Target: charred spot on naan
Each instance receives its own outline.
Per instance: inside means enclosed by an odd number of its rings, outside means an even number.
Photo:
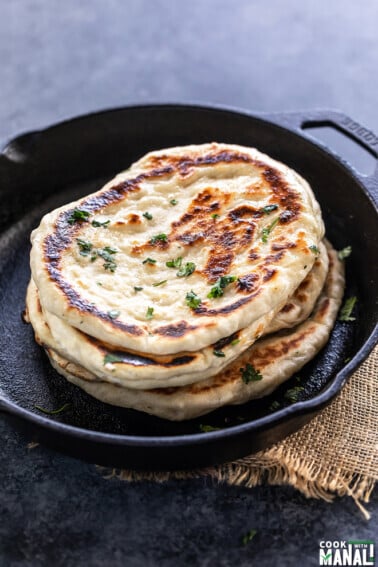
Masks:
[[[254,296],[256,296],[261,282],[266,282],[270,280],[276,276],[277,270],[268,268],[264,266],[260,266],[258,273],[254,272],[247,274],[244,276],[239,277],[236,283],[236,288],[238,292],[249,294],[255,292]],[[267,266],[272,262],[266,262]]]
[[[255,273],[251,273],[244,276],[239,277],[237,281],[237,289],[242,292],[251,293],[251,292],[256,290],[257,289],[260,278],[259,274]]]
[[[282,239],[282,242],[278,242],[272,243],[271,248],[271,250],[276,252],[279,251],[288,249],[292,249],[296,247],[296,243],[292,242],[288,242]]]
[[[230,268],[232,264],[234,258],[234,254],[229,252],[227,253],[216,253],[212,252],[209,256],[205,269],[203,271],[208,277],[209,283],[213,283],[220,277],[225,275],[230,272]]]
[[[300,292],[304,292],[311,284],[312,274],[310,271],[309,273],[305,279],[300,283],[295,293],[298,297],[299,299],[299,295],[297,295],[297,292],[302,293]]]
[[[219,308],[209,307],[203,302],[195,309],[193,311],[196,315],[205,316],[228,314],[239,309],[244,305],[253,300],[261,292],[258,289],[255,293],[243,298],[239,298],[232,303]]]
[[[325,318],[326,314],[330,307],[330,302],[331,304],[330,298],[324,298],[323,300],[317,309],[314,319],[316,321],[320,321],[320,322]]]
[[[217,144],[213,144],[213,151],[202,156],[198,156],[195,152],[184,155],[155,155],[149,156],[145,163],[146,163],[146,167],[150,167],[154,169],[165,167],[171,168],[184,177],[190,174],[195,168],[200,166],[215,165],[221,163],[251,163],[251,157],[244,153],[229,149],[218,149]]]
[[[252,249],[249,253],[248,256],[249,260],[254,261],[258,260],[260,257],[260,256],[256,251]]]
[[[301,206],[296,192],[289,188],[287,183],[283,179],[280,172],[270,167],[264,167],[263,176],[281,205],[284,209],[284,211],[280,213],[280,222],[283,224],[288,224],[297,218],[301,210]]]
[[[141,224],[142,222],[139,215],[135,213],[131,213],[127,216],[127,220],[128,224],[134,225]]]
[[[38,296],[36,304],[37,306],[37,312],[41,314],[43,313],[41,303],[39,297],[40,296]]]
[[[277,270],[275,269],[265,269],[265,273],[262,279],[264,283],[274,278],[277,274]]]
[[[239,341],[240,331],[238,331],[227,337],[225,337],[221,339],[215,343],[213,345],[214,350],[221,350],[226,347],[233,344],[234,343]]]
[[[289,302],[284,305],[280,312],[283,313],[287,313],[293,310],[294,308],[294,307],[293,303]]]
[[[185,365],[190,365],[196,357],[195,353],[191,354],[169,355],[156,359],[147,355],[136,353],[132,353],[124,350],[111,348],[112,347],[106,348],[99,343],[98,347],[103,356],[110,355],[114,356],[118,359],[115,363],[121,363],[136,367],[142,366],[143,367],[149,366],[166,368],[175,367],[182,369]]]
[[[30,320],[29,311],[27,307],[21,312],[21,318],[22,322],[28,324],[30,323]]]
[[[158,327],[154,329],[154,334],[158,334],[167,338],[175,338],[180,337],[185,335],[192,330],[197,327],[189,325],[186,321],[183,320],[177,323]],[[211,326],[213,325],[208,325]]]

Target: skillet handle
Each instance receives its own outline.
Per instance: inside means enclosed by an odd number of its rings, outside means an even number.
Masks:
[[[268,117],[278,124],[294,131],[309,138],[313,141],[312,137],[306,133],[305,129],[313,127],[323,127],[327,126],[332,127],[352,140],[369,152],[372,156],[376,158],[376,165],[375,170],[372,175],[364,175],[354,170],[355,175],[356,175],[369,192],[374,201],[378,204],[378,136],[348,116],[341,112],[333,110],[317,110],[311,111],[290,112],[274,115]]]

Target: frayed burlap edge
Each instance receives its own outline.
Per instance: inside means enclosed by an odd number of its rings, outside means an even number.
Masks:
[[[253,466],[240,462],[236,462],[216,467],[187,471],[159,472],[144,472],[120,469],[108,469],[98,466],[96,467],[106,479],[116,478],[120,480],[132,482],[151,481],[161,483],[171,480],[185,480],[209,477],[218,482],[251,488],[262,484],[277,485],[291,485],[308,498],[322,499],[327,502],[332,502],[335,497],[350,496],[365,518],[370,520],[370,514],[361,502],[368,503],[376,482],[375,478],[347,473],[341,470],[336,477],[329,481],[327,472],[319,470],[317,479],[313,478],[314,470],[318,468],[315,464],[308,466],[302,466],[300,471],[292,469],[292,463],[284,464],[262,457],[260,462],[257,454]]]

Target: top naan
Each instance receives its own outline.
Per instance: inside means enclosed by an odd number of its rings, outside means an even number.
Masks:
[[[162,150],[148,154],[97,192],[47,214],[32,235],[31,268],[44,308],[86,333],[112,344],[146,353],[165,354],[201,349],[247,326],[282,306],[311,269],[318,254],[318,243],[325,233],[319,206],[307,182],[291,169],[254,149],[233,145],[213,143]]]

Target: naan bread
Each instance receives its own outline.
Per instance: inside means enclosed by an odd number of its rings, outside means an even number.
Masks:
[[[342,263],[338,260],[337,253],[329,246],[329,270],[324,288],[310,317],[294,329],[276,334],[258,341],[225,369],[216,376],[189,386],[149,390],[136,390],[124,388],[101,381],[87,370],[64,359],[51,349],[47,349],[47,353],[53,365],[59,373],[94,397],[104,402],[123,407],[133,408],[171,420],[182,420],[197,417],[229,404],[241,404],[255,398],[259,398],[270,394],[283,382],[289,378],[317,354],[327,341],[341,303],[344,287],[344,273]],[[249,364],[263,376],[260,380],[243,383],[241,370]]]
[[[44,309],[91,336],[109,344],[143,353],[161,355],[198,351],[260,320],[266,330],[271,314],[281,308],[312,268],[324,230],[320,209],[308,184],[294,171],[254,149],[239,146],[213,143],[162,150],[149,154],[110,182],[102,190],[47,214],[32,235],[31,269]],[[207,297],[215,285],[219,297]],[[186,299],[194,293],[190,307]],[[233,281],[218,279],[232,276]],[[177,267],[166,266],[169,261]]]
[[[43,337],[43,343],[68,360],[84,367],[101,379],[124,387],[146,389],[162,387],[181,386],[194,383],[215,375],[236,358],[251,344],[251,337],[261,334],[263,327],[258,321],[251,327],[242,330],[216,344],[196,352],[186,352],[166,356],[149,355],[116,349],[78,330],[42,308],[37,288],[32,280],[28,288],[26,305],[30,313],[30,318],[34,327],[43,326],[38,334],[43,335],[44,324],[37,321],[42,317],[46,322],[50,331]],[[322,242],[319,246],[319,255],[311,271],[297,289],[294,294],[266,329],[266,333],[293,326],[303,321],[312,310],[323,286],[328,268],[328,253]],[[119,362],[105,362],[108,355],[116,356]]]

